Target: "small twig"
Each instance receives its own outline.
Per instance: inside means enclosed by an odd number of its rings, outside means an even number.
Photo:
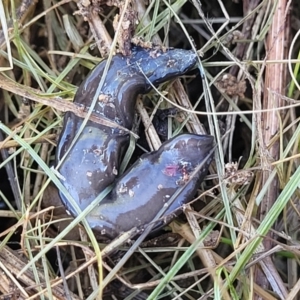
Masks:
[[[44,105],[49,106],[63,112],[67,112],[69,111],[74,113],[77,117],[85,118],[87,114],[84,107],[79,106],[74,103],[66,101],[66,99],[61,99],[57,97],[43,97],[43,94],[39,90],[17,84],[17,83],[12,81],[1,75],[0,76],[0,88],[11,92],[22,97],[27,98]],[[99,124],[114,128],[119,128],[125,132],[129,132],[135,136],[137,136],[126,128],[110,120],[92,113],[90,117],[90,120],[98,124]]]
[[[103,57],[107,56],[111,48],[112,42],[112,40],[110,36],[99,15],[100,7],[94,7],[92,3],[87,4],[86,1],[79,1],[77,5],[80,11],[76,13],[82,15],[85,21],[88,21],[90,29],[94,38],[95,38],[96,44],[102,56]]]
[[[5,167],[10,185],[13,193],[16,205],[19,210],[21,210],[22,205],[21,204],[22,202],[20,194],[20,189],[19,191],[18,185],[16,181],[16,175],[13,168],[12,163],[13,162],[9,161],[5,164]],[[5,139],[4,141],[4,136],[1,130],[0,131],[0,146],[2,158],[3,162],[4,161],[9,158],[9,155],[7,149],[3,149],[1,146],[2,143],[6,143]]]
[[[63,285],[66,298],[69,300],[71,300],[72,299],[70,293],[66,279],[64,274],[64,270],[61,259],[60,250],[58,246],[56,246],[57,260],[61,276],[63,281]]]

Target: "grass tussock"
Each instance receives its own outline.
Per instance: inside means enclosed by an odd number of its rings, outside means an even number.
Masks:
[[[146,5],[141,1],[41,1],[6,1],[0,2],[0,151],[0,206],[0,267],[3,278],[0,282],[1,299],[255,299],[297,299],[299,295],[299,183],[300,179],[299,156],[300,127],[299,122],[299,5],[297,1],[244,0],[242,4],[237,1],[206,1],[201,5],[195,0],[152,1]],[[85,111],[72,103],[77,88],[91,69],[104,58],[111,59],[116,52],[129,53],[132,41],[145,47],[156,45],[194,50],[199,56],[198,69],[181,78],[160,86],[138,101],[135,128],[141,128],[132,134],[132,141],[122,164],[122,170],[139,156],[133,137],[143,135],[151,150],[157,149],[161,143],[154,127],[149,125],[158,108],[178,107],[179,113],[168,121],[168,138],[184,131],[214,135],[216,147],[209,173],[192,202],[184,206],[184,213],[168,225],[165,232],[147,238],[147,229],[137,238],[129,240],[126,234],[113,241],[99,242],[84,218],[111,189],[105,189],[88,208],[74,219],[66,214],[57,194],[57,189],[64,190],[55,160],[55,151],[64,113],[70,110],[84,119],[76,140],[92,114],[96,98]]]

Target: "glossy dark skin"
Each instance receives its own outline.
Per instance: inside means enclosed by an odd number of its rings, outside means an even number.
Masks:
[[[114,238],[122,232],[128,231],[134,227],[142,227],[151,222],[165,204],[180,187],[184,186],[183,191],[168,208],[164,214],[164,216],[170,215],[164,220],[169,223],[174,216],[173,212],[184,204],[192,200],[200,183],[206,174],[212,158],[210,153],[213,147],[213,137],[208,135],[204,136],[191,134],[182,134],[164,143],[158,150],[151,153],[144,154],[139,160],[118,179],[114,188],[86,218],[89,224],[98,238],[102,235],[110,238]],[[205,161],[201,169],[196,172],[194,177],[190,176],[200,164]],[[165,225],[165,222],[160,222],[154,227],[157,229]]]
[[[138,47],[133,47],[131,56],[127,57],[118,54],[113,57],[104,82],[100,95],[96,95],[98,99],[94,112],[100,116],[104,116],[128,129],[132,129],[134,112],[137,95],[147,93],[151,88],[151,83],[156,85],[182,75],[194,67],[197,57],[192,51],[176,49],[172,49],[164,51],[156,49],[145,49]],[[129,134],[121,133],[119,129],[107,127],[93,122],[89,120],[79,138],[59,168],[59,172],[64,178],[62,182],[79,206],[83,210],[108,186],[113,183],[118,174],[120,163],[129,144]],[[103,61],[95,67],[80,86],[75,96],[74,102],[89,107],[94,97],[107,61]],[[57,147],[56,162],[58,163],[69,148],[83,120],[69,111],[64,118],[64,124]],[[60,193],[63,203],[72,214],[77,215],[72,207],[64,196]]]

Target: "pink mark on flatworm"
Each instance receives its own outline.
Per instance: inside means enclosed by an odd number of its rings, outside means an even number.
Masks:
[[[167,165],[163,171],[164,174],[171,177],[176,176],[177,171],[178,173],[179,167],[179,166],[175,164],[171,164],[173,165]]]

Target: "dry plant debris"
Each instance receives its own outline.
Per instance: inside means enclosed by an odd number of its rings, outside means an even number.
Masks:
[[[217,88],[223,93],[225,93],[230,96],[237,96],[241,98],[245,98],[244,94],[246,90],[246,84],[245,80],[238,82],[236,77],[230,74],[224,74],[217,80],[216,84]]]

